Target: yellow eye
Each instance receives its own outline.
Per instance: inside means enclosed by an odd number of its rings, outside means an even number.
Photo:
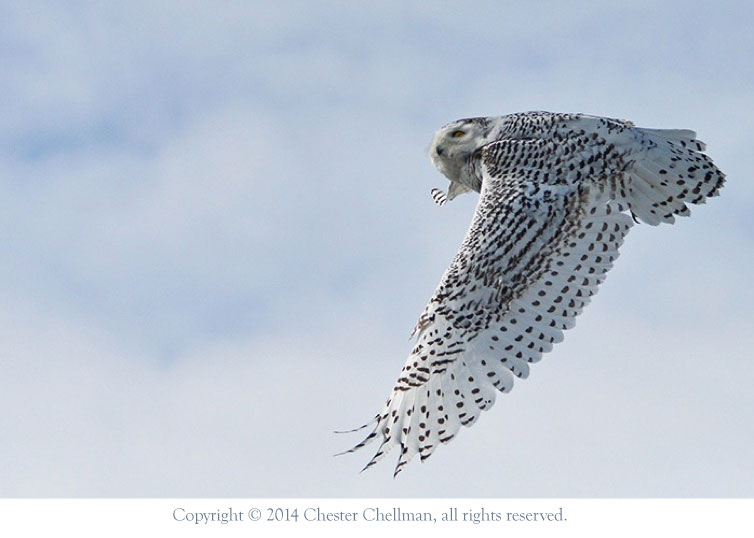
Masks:
[[[456,138],[463,136],[465,133],[465,131],[461,130],[456,130],[450,133],[450,135],[451,137]]]

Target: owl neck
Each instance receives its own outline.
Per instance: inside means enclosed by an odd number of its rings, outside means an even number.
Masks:
[[[480,192],[482,184],[482,166],[481,151],[477,150],[468,157],[460,169],[460,172],[456,181],[471,190],[476,192]]]

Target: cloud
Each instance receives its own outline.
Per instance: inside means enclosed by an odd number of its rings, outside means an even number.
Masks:
[[[751,69],[739,52],[753,45],[740,16],[715,6],[699,16],[673,4],[602,7],[588,2],[567,13],[557,4],[486,4],[484,20],[448,5],[429,10],[401,3],[367,7],[306,3],[259,10],[243,1],[219,8],[182,3],[13,7],[3,25],[0,112],[6,120],[0,128],[0,227],[4,253],[0,262],[1,428],[13,442],[0,447],[0,494],[8,496],[704,496],[752,494],[750,390],[752,291],[745,268],[754,262],[749,209],[754,192],[746,177],[752,165],[746,142],[754,132],[749,92]],[[435,128],[458,117],[537,108],[581,111],[629,118],[648,126],[697,128],[730,181],[721,196],[672,227],[636,226],[601,291],[563,343],[473,427],[422,465],[412,465],[394,482],[389,463],[358,475],[369,453],[331,458],[359,438],[329,432],[362,424],[379,410],[409,349],[408,333],[467,229],[476,199],[468,195],[441,209],[432,204],[428,189],[445,184],[423,154]]]

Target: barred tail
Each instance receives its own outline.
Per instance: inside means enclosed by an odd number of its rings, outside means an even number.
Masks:
[[[642,158],[636,160],[633,167],[628,170],[628,195],[626,199],[633,216],[651,225],[657,225],[662,222],[674,223],[674,215],[686,216],[690,213],[686,203],[699,204],[705,202],[708,197],[716,196],[724,183],[725,177],[708,156],[702,153],[705,148],[704,142],[696,140],[694,131],[685,130],[637,129],[648,138],[649,146]]]

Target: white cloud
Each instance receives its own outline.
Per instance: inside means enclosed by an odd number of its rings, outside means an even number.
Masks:
[[[409,495],[498,496],[752,496],[754,469],[746,457],[752,441],[750,379],[752,293],[746,270],[754,260],[749,210],[754,192],[746,179],[753,163],[746,142],[754,132],[748,87],[751,70],[740,53],[753,45],[741,17],[716,6],[699,16],[671,4],[558,11],[555,4],[487,4],[483,20],[447,6],[426,11],[415,6],[357,8],[310,3],[259,10],[243,2],[218,8],[181,4],[53,7],[35,14],[22,5],[11,12],[9,38],[1,43],[3,100],[0,163],[0,224],[5,252],[0,263],[0,339],[4,342],[0,370],[0,427],[13,442],[0,447],[0,494],[14,496],[293,496]],[[445,184],[423,155],[434,128],[457,117],[536,108],[582,111],[626,117],[646,125],[695,128],[730,179],[722,195],[672,227],[635,227],[606,284],[571,335],[469,432],[393,482],[389,462],[359,476],[368,453],[331,458],[358,438],[329,433],[363,423],[383,403],[407,352],[411,326],[463,236],[475,202],[469,195],[440,210],[429,199],[428,188]]]

